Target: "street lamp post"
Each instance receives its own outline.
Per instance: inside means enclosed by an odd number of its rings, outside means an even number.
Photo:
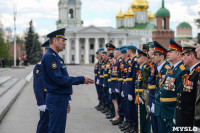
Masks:
[[[14,67],[16,67],[16,17],[17,13],[16,8],[14,5]]]

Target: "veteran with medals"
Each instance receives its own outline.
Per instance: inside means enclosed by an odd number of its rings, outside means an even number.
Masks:
[[[188,72],[188,73],[184,75],[183,83],[179,90],[178,91],[177,98],[176,117],[176,126],[185,127],[193,127],[194,116],[195,108],[196,95],[197,91],[197,86],[198,78],[197,78],[200,73],[199,72],[200,67],[200,63],[195,52],[195,46],[187,43],[185,42],[183,42],[182,47],[183,45],[183,50],[182,54],[183,56],[182,58],[185,66],[191,69]]]
[[[176,116],[175,116],[177,96],[177,92],[180,87],[181,87],[182,83],[182,78],[188,71],[183,64],[182,59],[181,52],[182,54],[182,46],[171,39],[170,38],[170,43],[168,52],[167,54],[167,58],[173,65],[172,67],[167,74],[160,89],[160,99],[161,117],[160,128],[162,129],[163,133],[170,133],[172,132],[172,128],[176,122],[175,120]]]

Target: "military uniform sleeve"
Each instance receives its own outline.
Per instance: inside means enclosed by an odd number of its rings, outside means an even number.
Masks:
[[[38,106],[46,104],[45,103],[44,92],[44,88],[42,80],[41,66],[38,64],[37,64],[34,69],[33,72],[33,85],[34,93],[36,98],[37,104]]]
[[[74,85],[83,84],[85,80],[83,76],[75,77],[69,77],[67,70],[60,65],[55,56],[51,55],[50,56],[46,56],[46,58],[44,60],[44,64],[41,65],[45,65],[44,68],[49,73],[47,73],[49,78],[50,78],[51,81],[60,86],[70,87],[70,86]]]

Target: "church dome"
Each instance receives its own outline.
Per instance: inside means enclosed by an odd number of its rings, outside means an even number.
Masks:
[[[133,0],[131,4],[131,9],[132,7],[133,11],[146,11],[147,10],[149,5],[147,1],[148,0]]]
[[[128,10],[125,12],[124,17],[127,17],[125,18],[130,17],[134,17],[135,14],[134,13],[129,7]]]
[[[184,22],[180,23],[177,27],[178,28],[192,28],[190,24],[186,22]]]
[[[150,12],[149,10],[148,15],[149,20],[154,20],[155,18],[155,16],[153,15],[151,11]]]
[[[157,11],[156,16],[157,17],[170,17],[170,13],[168,9],[165,8],[164,4],[164,0],[162,2],[162,7]]]
[[[122,13],[121,8],[119,12],[116,16],[116,18],[119,19],[123,19],[124,18],[124,14]]]

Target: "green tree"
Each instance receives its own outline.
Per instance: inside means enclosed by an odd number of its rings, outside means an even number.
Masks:
[[[25,45],[26,57],[29,63],[30,61],[31,63],[32,58],[31,60],[31,51],[34,41],[34,37],[35,33],[34,32],[32,20],[29,22],[29,27],[27,33],[25,33]]]
[[[38,42],[39,37],[37,33],[34,35],[34,40],[33,45],[30,52],[31,53],[30,57],[31,59],[30,63],[32,64],[36,64],[37,63],[41,60],[42,56],[41,46],[39,40]]]
[[[10,58],[9,47],[5,42],[4,37],[4,33],[2,24],[0,22],[0,58],[9,59]]]
[[[30,62],[32,64],[38,63],[41,59],[42,55],[41,46],[39,41],[39,37],[37,33],[34,32],[33,24],[32,19],[29,24],[30,25],[26,34],[25,39],[25,45],[26,57],[29,63]]]
[[[200,17],[196,19],[195,18],[195,22],[198,28],[200,28]],[[200,16],[200,11],[199,14]]]

